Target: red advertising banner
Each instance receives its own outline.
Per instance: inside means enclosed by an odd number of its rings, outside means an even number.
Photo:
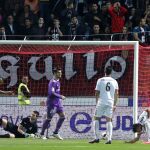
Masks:
[[[97,79],[104,76],[104,71],[105,67],[109,65],[113,65],[113,77],[117,79],[120,85],[120,94],[127,96],[132,95],[133,71],[133,51],[130,51],[126,59],[122,55],[122,50],[118,50],[108,51],[108,49],[102,50],[98,50],[97,46],[93,51],[93,47],[84,47],[80,46],[72,48],[74,50],[68,52],[65,47],[59,47],[61,46],[55,47],[41,47],[27,46],[22,48],[21,52],[18,52],[16,47],[5,48],[5,52],[3,51],[0,58],[0,76],[5,79],[6,84],[4,88],[16,89],[23,75],[28,75],[30,80],[29,87],[33,95],[39,96],[37,95],[43,96],[47,95],[47,87],[49,80],[53,77],[52,68],[58,65],[62,67],[63,71],[63,76],[61,82],[62,93],[67,96],[93,96],[96,83]],[[43,54],[41,53],[42,48],[48,50]],[[123,86],[128,82],[128,87]],[[0,50],[4,50],[3,46]],[[56,51],[54,54],[54,48]],[[11,53],[9,52],[11,48]]]
[[[61,80],[61,90],[63,95],[70,96],[94,96],[94,92],[97,79],[104,76],[104,69],[109,65],[113,65],[113,72],[112,76],[118,81],[120,89],[119,92],[121,96],[126,97],[132,96],[133,90],[133,73],[134,57],[134,53],[131,47],[128,51],[123,47],[118,47],[110,49],[111,48],[107,47],[79,46],[73,47],[68,52],[67,47],[59,46],[37,46],[28,46],[22,47],[21,52],[18,48],[18,46],[13,46],[9,47],[4,46],[0,48],[0,76],[4,79],[5,83],[2,88],[8,90],[8,89],[17,90],[18,85],[23,75],[28,75],[30,80],[29,85],[32,95],[37,96],[46,96],[48,83],[53,76],[52,68],[55,66],[61,66],[63,70],[63,76]],[[139,67],[139,96],[146,96],[148,99],[150,94],[149,88],[150,77],[150,66],[149,68],[150,60],[150,52],[145,48],[140,48]]]

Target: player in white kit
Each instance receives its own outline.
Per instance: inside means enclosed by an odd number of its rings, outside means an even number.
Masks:
[[[143,133],[147,133],[148,137],[148,141],[145,143],[150,144],[150,109],[147,109],[143,111],[141,115],[140,115],[136,124],[133,124],[133,132],[136,133],[137,133],[137,137],[130,141],[126,141],[126,143],[134,143],[138,141]]]
[[[95,137],[94,140],[93,140],[88,143],[99,143],[99,121],[100,117],[104,116],[106,117],[107,125],[106,123],[107,135],[107,142],[104,144],[111,144],[112,132],[113,128],[112,123],[112,119],[113,111],[115,110],[118,99],[118,84],[116,80],[111,77],[112,69],[112,67],[108,66],[105,71],[105,77],[98,79],[95,90],[96,102],[96,107],[93,124]]]

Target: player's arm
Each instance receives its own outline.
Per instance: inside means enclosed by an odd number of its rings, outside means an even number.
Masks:
[[[129,141],[125,141],[125,143],[131,143],[132,144],[138,141],[139,141],[140,137],[142,133],[138,133],[136,138],[133,139]]]
[[[14,95],[14,92],[12,91],[4,91],[0,90],[0,94],[10,95]]]
[[[30,134],[29,134],[24,131],[24,127],[20,124],[18,125],[18,129],[17,129],[19,133],[23,135],[25,138],[30,137]]]
[[[116,107],[119,97],[119,87],[117,81],[115,81],[115,90],[114,97],[114,101],[113,112],[116,108]]]
[[[95,93],[96,103],[96,105],[99,99],[100,93],[100,83],[101,79],[98,79],[97,83],[96,84]]]
[[[18,126],[18,132],[24,135],[25,135],[24,128],[20,123]]]
[[[14,92],[12,91],[6,91],[0,90],[0,94],[10,95],[14,95]],[[0,78],[0,85],[3,84],[4,84],[4,82],[2,78]]]
[[[95,91],[96,105],[97,103],[99,98],[100,92],[101,91],[96,90]]]
[[[48,93],[50,96],[53,95],[56,97],[60,98],[61,99],[65,99],[66,97],[55,92],[55,87],[53,82],[50,82],[49,85],[48,89]]]
[[[21,122],[18,126],[18,129],[17,129],[20,134],[24,135],[25,138],[30,136],[30,134],[26,133],[24,130],[24,123],[26,122],[26,118],[23,118]]]
[[[116,107],[119,97],[119,93],[118,89],[115,90],[114,99],[114,107]]]

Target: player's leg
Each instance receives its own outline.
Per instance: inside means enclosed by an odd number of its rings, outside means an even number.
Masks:
[[[2,134],[4,135],[0,135],[0,138],[10,138],[10,134]]]
[[[105,112],[106,121],[107,121],[106,125],[107,133],[107,140],[106,144],[111,144],[112,136],[113,127],[112,123],[112,119],[113,107],[108,106]]]
[[[146,130],[147,130],[148,142],[150,142],[150,119],[148,119],[145,124]]]
[[[52,107],[47,107],[47,115],[45,120],[44,120],[41,132],[41,136],[44,136],[45,131],[48,127],[49,129],[50,123],[50,122],[52,118],[56,112],[56,108],[55,107],[51,108]],[[44,137],[43,138],[44,140]]]
[[[99,134],[99,119],[101,118],[97,117],[94,117],[93,124],[94,137],[95,138],[91,141],[88,142],[92,144],[95,143],[99,143],[99,137],[100,139]]]
[[[56,125],[56,128],[54,132],[56,135],[58,133],[65,119],[65,115],[64,112],[60,112],[59,114],[58,112],[59,118],[59,119]]]
[[[53,131],[53,136],[57,138],[58,139],[63,140],[63,139],[58,133],[65,119],[65,115],[63,109],[63,107],[61,107],[57,109],[57,112],[59,116],[59,119],[56,125],[56,128],[54,132]]]
[[[11,132],[13,129],[14,125],[6,120],[7,119],[0,119],[0,125],[3,129],[4,128],[5,131],[7,131]],[[0,138],[15,138],[15,135],[11,133],[6,134],[0,135]]]
[[[95,139],[89,142],[90,143],[92,144],[93,143],[99,143],[100,136],[99,127],[99,120],[101,116],[103,116],[104,109],[103,105],[97,105],[95,111],[93,123],[94,138]]]

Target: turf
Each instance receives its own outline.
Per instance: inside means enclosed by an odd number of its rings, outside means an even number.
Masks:
[[[113,150],[149,150],[150,148],[150,143],[149,145],[145,145],[141,143],[143,142],[138,142],[134,144],[126,144],[122,141],[112,141],[114,142],[110,145],[105,145],[104,142],[106,141],[101,141],[100,143],[96,144],[90,144],[89,145],[88,140],[65,140],[61,141],[53,139],[46,140],[38,139],[0,139],[0,150],[108,150],[106,149]]]

